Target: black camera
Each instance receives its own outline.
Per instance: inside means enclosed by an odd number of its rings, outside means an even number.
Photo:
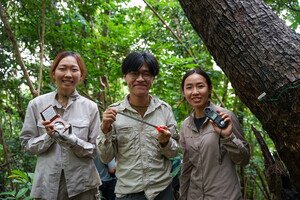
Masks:
[[[227,127],[228,123],[224,121],[222,117],[212,108],[210,107],[206,107],[204,110],[205,115],[215,123],[219,128],[223,129]]]

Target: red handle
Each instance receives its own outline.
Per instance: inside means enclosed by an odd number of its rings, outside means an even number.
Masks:
[[[161,128],[163,127],[158,126],[156,126],[156,130],[160,132],[165,129]]]

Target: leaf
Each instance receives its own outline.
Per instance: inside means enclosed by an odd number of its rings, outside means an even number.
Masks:
[[[21,198],[25,193],[26,195],[26,193],[28,190],[28,188],[23,188],[20,190],[19,191],[16,196],[16,200],[17,199]]]
[[[9,195],[14,197],[16,193],[16,191],[10,191],[8,192],[4,192],[0,193],[0,197],[1,196]]]
[[[27,181],[29,181],[29,179],[27,173],[17,169],[16,170],[12,170],[12,174],[14,174],[11,176],[18,178],[16,177],[23,179]]]

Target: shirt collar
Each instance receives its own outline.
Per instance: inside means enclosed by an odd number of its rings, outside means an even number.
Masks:
[[[147,112],[144,114],[149,113],[153,111],[162,104],[162,102],[158,100],[158,98],[154,96],[150,95],[149,94],[150,98],[150,104],[149,104]],[[123,111],[123,110],[127,109],[133,112],[138,112],[132,108],[129,102],[129,94],[127,95],[126,96],[124,100],[120,105],[118,109],[118,110]]]
[[[80,96],[77,90],[75,88],[75,91],[69,96],[68,103],[67,107],[69,107],[73,102],[77,100]],[[59,103],[56,99],[57,98],[55,98],[57,94],[57,90],[55,91],[51,94],[51,99],[52,97],[53,101],[52,105],[57,107],[58,108],[62,108],[62,105],[60,104]]]

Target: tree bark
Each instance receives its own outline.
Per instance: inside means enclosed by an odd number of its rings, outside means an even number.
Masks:
[[[300,194],[300,108],[300,103],[299,99],[300,95],[299,83],[300,73],[300,36],[292,30],[261,0],[204,0],[200,1],[196,0],[180,0],[181,5],[193,27],[205,43],[207,48],[214,58],[217,63],[228,77],[241,101],[245,104],[260,121],[274,143],[278,152],[288,169],[294,184]]]

